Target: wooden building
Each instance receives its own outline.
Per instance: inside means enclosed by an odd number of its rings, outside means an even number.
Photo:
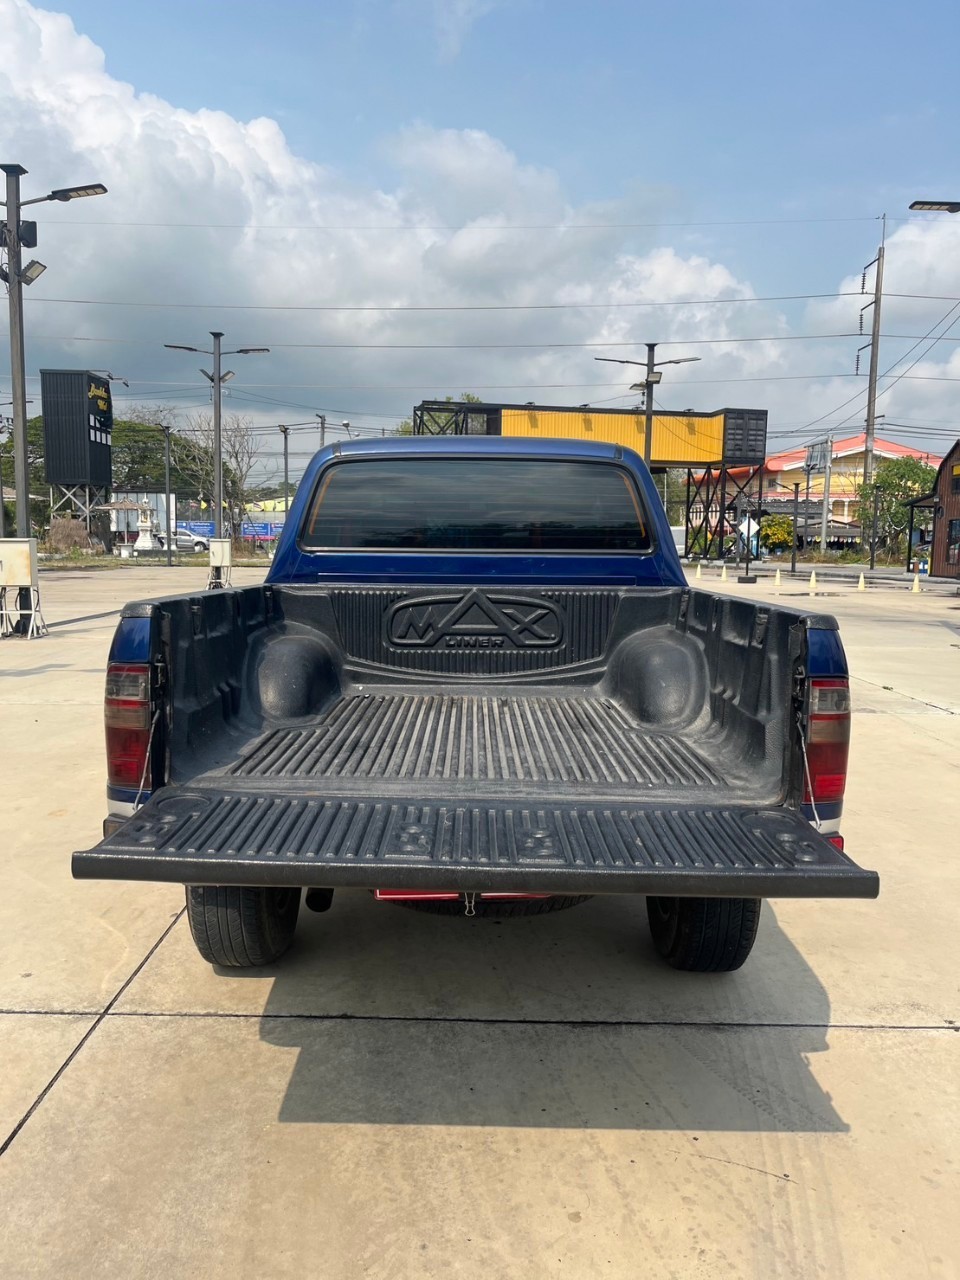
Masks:
[[[933,490],[928,494],[913,500],[909,505],[911,509],[910,528],[911,542],[915,513],[919,509],[931,509],[934,517],[929,569],[931,576],[960,578],[960,438],[945,455],[939,468]]]

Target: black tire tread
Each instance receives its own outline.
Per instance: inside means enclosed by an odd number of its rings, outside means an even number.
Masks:
[[[258,967],[274,962],[287,950],[293,939],[299,907],[300,891],[294,890],[295,897],[287,900],[285,909],[278,908],[278,890],[233,886],[189,886],[185,887],[187,918],[194,942],[201,956],[211,964],[232,968]]]
[[[652,936],[658,952],[673,968],[698,972],[731,972],[740,968],[748,957],[756,939],[762,903],[760,899],[723,898],[719,899],[687,898],[660,900],[668,902],[675,916],[668,925],[658,916],[656,900],[647,898],[647,906]]]

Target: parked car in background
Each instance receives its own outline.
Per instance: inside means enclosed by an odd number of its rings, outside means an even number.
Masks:
[[[209,540],[186,530],[176,530],[174,537],[174,550],[197,553],[209,551]],[[157,537],[161,547],[166,548],[165,533],[157,533]]]

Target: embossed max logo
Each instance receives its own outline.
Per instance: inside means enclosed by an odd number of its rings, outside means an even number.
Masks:
[[[386,622],[387,641],[392,645],[428,648],[435,647],[473,649],[490,648],[509,649],[558,647],[563,641],[563,615],[554,604],[540,599],[497,593],[489,593],[474,589],[465,594],[424,596],[399,602],[388,611]]]

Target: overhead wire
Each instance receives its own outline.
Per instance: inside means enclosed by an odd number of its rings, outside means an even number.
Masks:
[[[384,304],[341,305],[337,304],[302,304],[182,303],[31,296],[24,300],[34,304],[77,305],[147,309],[239,311],[271,311],[337,313],[381,313],[490,312],[581,310],[593,309],[610,310],[633,308],[667,308],[689,306],[705,306],[792,301],[822,300],[861,296],[859,291],[831,292],[819,293],[696,299],[542,303],[479,304]]]
[[[930,339],[936,329],[947,321],[960,307],[958,300],[931,328],[926,334],[916,340],[913,346],[904,353],[877,378],[887,378],[896,367],[924,342]],[[889,386],[877,391],[877,398],[887,393],[899,381],[942,340],[955,341],[960,340],[946,337],[955,320],[944,333],[934,338],[929,348],[924,352]],[[849,405],[869,394],[869,388],[865,388],[832,410],[809,422],[805,430],[817,425]],[[856,415],[855,411],[833,426],[839,427]],[[892,338],[900,335],[885,335]]]
[[[473,221],[465,224],[429,224],[407,223],[375,224],[329,224],[307,223],[301,224],[226,222],[176,222],[153,220],[132,221],[83,219],[60,223],[58,219],[47,219],[45,226],[69,225],[71,229],[79,227],[130,227],[207,230],[356,232],[361,231],[403,232],[407,233],[421,231],[472,232],[568,230],[630,230],[671,228],[760,226],[775,225],[818,225],[873,222],[881,220],[879,215],[818,218],[787,218],[632,222],[552,223],[498,223]],[[907,219],[888,219],[888,221],[903,221]],[[491,216],[480,214],[478,218]]]

